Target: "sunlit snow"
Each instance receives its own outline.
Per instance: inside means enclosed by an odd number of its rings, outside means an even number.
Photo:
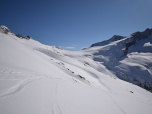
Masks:
[[[54,46],[50,46],[44,45],[32,39],[29,40],[25,39],[21,39],[10,33],[7,34],[0,32],[0,114],[152,114],[152,93],[138,86],[119,79],[113,70],[110,70],[111,66],[118,65],[114,67],[120,68],[120,74],[122,69],[126,72],[130,72],[130,66],[135,67],[133,70],[137,73],[145,72],[146,68],[141,66],[144,63],[140,61],[151,62],[152,60],[152,56],[149,52],[145,57],[145,53],[130,53],[127,58],[124,59],[118,63],[117,58],[113,57],[112,52],[105,53],[112,48],[114,49],[114,47],[119,45],[118,41],[111,43],[107,46],[99,46],[86,49],[81,51],[73,52],[59,49]],[[150,43],[145,41],[144,46],[151,46]],[[137,65],[138,66],[141,67],[140,71],[136,70]],[[152,76],[151,71],[152,67],[148,68],[148,69]],[[147,80],[149,75],[147,73]],[[111,63],[111,58],[113,60]],[[107,54],[111,53],[111,55]]]

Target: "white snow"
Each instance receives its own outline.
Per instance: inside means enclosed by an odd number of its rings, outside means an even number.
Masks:
[[[108,66],[117,64],[117,67],[127,70],[129,70],[129,66],[141,66],[141,70],[144,72],[145,68],[142,61],[149,63],[152,59],[151,52],[144,56],[145,53],[130,53],[126,59],[122,60],[119,64],[116,57],[110,52],[111,56],[107,55],[107,51],[114,48],[115,46],[119,46],[119,40],[106,46],[100,46],[94,47],[81,51],[73,52],[59,49],[54,46],[50,46],[44,45],[32,39],[29,40],[17,38],[15,35],[9,34],[5,34],[0,32],[0,114],[152,114],[152,94],[144,89],[132,84],[125,81],[120,80],[112,70],[107,69]],[[148,69],[151,73],[152,66]],[[144,45],[149,47],[149,43],[145,45],[146,41]],[[93,60],[98,59],[98,62]],[[136,60],[137,57],[140,61]]]
[[[145,42],[144,47],[148,46],[152,46],[152,45],[149,41],[148,43],[146,43]]]

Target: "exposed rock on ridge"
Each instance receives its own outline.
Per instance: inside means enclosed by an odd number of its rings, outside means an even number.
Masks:
[[[12,33],[6,26],[2,25],[1,27],[0,25],[0,30],[2,33],[9,34],[7,33]]]
[[[99,46],[107,45],[108,44],[114,41],[120,40],[126,37],[123,36],[115,35],[113,37],[108,40],[107,40],[100,42],[92,44],[90,47]]]
[[[2,25],[0,27],[0,32],[5,33],[3,34],[8,34],[9,33],[13,35],[15,35],[15,34],[10,31],[6,26]],[[16,35],[18,38],[24,39],[28,39],[26,40],[33,39],[29,36],[25,37],[19,34]]]
[[[151,36],[152,34],[152,29],[147,28],[146,30],[142,32],[138,32],[134,33],[129,37],[131,38],[126,39],[125,42],[124,47],[126,48],[123,50],[123,54],[122,57],[127,55],[128,53],[128,48],[133,45],[135,45],[137,41],[140,41],[145,39]]]

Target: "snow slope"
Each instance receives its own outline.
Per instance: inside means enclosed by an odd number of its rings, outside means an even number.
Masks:
[[[10,32],[3,32],[0,29],[0,97],[0,114],[103,114],[144,114],[152,114],[152,93],[149,92],[137,86],[127,82],[119,79],[113,72],[105,67],[102,61],[94,61],[94,58],[92,59],[94,53],[98,53],[103,47],[95,47],[81,51],[76,52],[72,52],[64,50],[59,49],[54,46],[47,46],[40,43],[32,39],[20,39]],[[106,60],[108,63],[108,57],[103,56],[103,60]],[[146,43],[145,46],[151,45],[151,43]],[[109,48],[105,46],[105,50]]]
[[[119,78],[126,81],[130,82],[146,89],[150,91],[152,91],[152,29],[146,29],[145,31],[141,32],[136,32],[127,37],[121,38],[122,39],[118,38],[121,36],[115,36],[112,40],[112,38],[106,41],[97,43],[96,44],[92,44],[91,48],[87,49],[86,51],[92,50],[94,51],[90,54],[93,56],[91,56],[95,61],[102,62],[102,63],[106,68],[112,72]]]

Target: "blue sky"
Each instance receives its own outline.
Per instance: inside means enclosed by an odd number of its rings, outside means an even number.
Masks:
[[[139,31],[143,31],[147,28],[152,28],[152,0],[0,0],[0,25],[6,25],[10,30],[16,34],[20,34],[24,36],[30,35],[34,39],[44,44],[51,45],[55,45],[68,50],[75,51],[80,50],[84,47],[89,47],[93,43],[99,42],[110,38],[114,35],[118,35],[127,36],[134,32]]]

